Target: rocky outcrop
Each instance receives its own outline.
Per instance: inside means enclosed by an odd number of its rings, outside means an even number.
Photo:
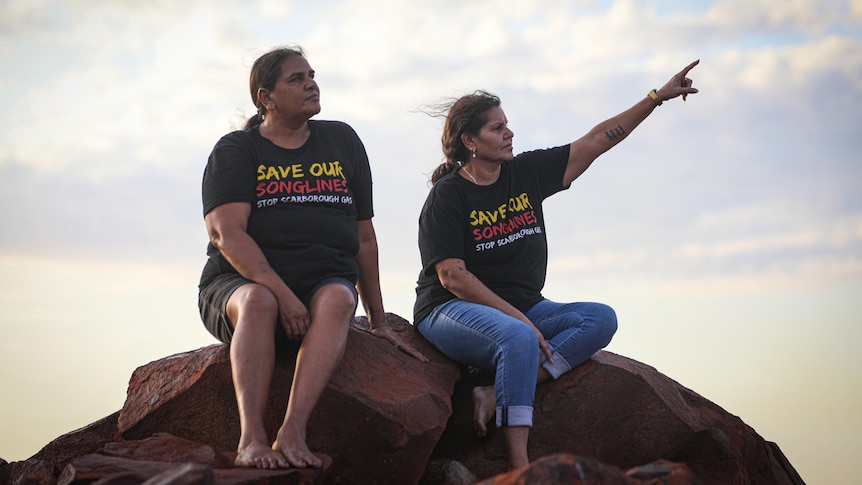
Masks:
[[[616,467],[593,460],[568,454],[557,454],[535,460],[528,466],[483,481],[477,485],[568,485],[572,484],[595,485],[699,485],[700,483],[691,473],[686,465],[662,461],[624,471]]]
[[[239,469],[231,466],[234,457],[229,453],[219,453],[208,446],[162,433],[158,433],[146,439],[108,443],[97,453],[90,454],[71,460],[63,470],[57,482],[58,485],[84,485],[97,481],[101,484],[132,484],[145,482],[149,485],[215,484],[224,485],[257,484],[322,484],[324,475],[331,462],[330,458],[323,456],[323,467],[316,469],[287,469],[273,470]]]
[[[767,442],[739,418],[646,365],[606,351],[600,351],[588,361],[555,381],[541,384],[537,390],[534,407],[534,421],[529,443],[530,459],[563,452],[591,458],[624,470],[663,459],[686,464],[703,483],[728,484],[796,484],[804,483],[775,444]],[[479,374],[467,377],[458,384],[453,399],[454,413],[432,457],[436,460],[457,459],[481,479],[506,472],[505,453],[501,437],[491,429],[488,437],[479,440],[473,432],[470,390],[474,385],[486,382],[490,377]]]
[[[400,352],[387,342],[363,330],[368,325],[364,319],[355,319],[341,365],[336,370],[313,412],[307,430],[309,448],[332,457],[333,465],[327,472],[328,479],[364,477],[370,482],[400,484],[415,482],[420,477],[452,411],[450,397],[459,375],[458,367],[436,351],[416,333],[408,322],[390,313],[386,322],[404,335],[406,340],[431,359],[430,363],[423,363]],[[120,433],[126,439],[142,439],[158,432],[164,432],[224,451],[235,450],[239,437],[239,424],[231,377],[228,347],[216,345],[151,363],[136,370],[131,379],[127,399],[118,419]],[[269,436],[274,436],[283,419],[291,386],[295,354],[287,353],[280,357],[272,382],[266,420]]]
[[[398,352],[389,343],[368,334],[364,318],[354,319],[344,357],[309,422],[309,445],[325,461],[322,469],[264,471],[231,467],[239,432],[227,346],[216,345],[161,359],[137,369],[131,379],[124,409],[91,425],[59,437],[27,461],[0,464],[0,483],[56,484],[98,484],[142,483],[155,484],[216,483],[220,484],[325,483],[461,484],[568,483],[573,476],[585,483],[615,483],[632,485],[685,484],[799,484],[803,482],[775,444],[767,442],[738,418],[648,366],[609,352],[601,352],[557,381],[541,384],[536,394],[534,426],[530,439],[531,466],[508,472],[500,434],[492,428],[486,438],[478,439],[473,432],[470,388],[489,376],[467,373],[433,349],[402,318],[388,314],[388,323],[432,360],[427,365]],[[290,351],[281,356],[273,378],[267,416],[269,431],[273,435],[283,418],[294,367]]]

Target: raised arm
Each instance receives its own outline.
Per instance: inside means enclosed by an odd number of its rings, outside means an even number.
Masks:
[[[650,115],[655,108],[667,100],[680,96],[685,100],[688,94],[693,94],[699,91],[692,87],[692,80],[686,77],[689,71],[700,62],[696,60],[674,75],[663,87],[651,92],[629,109],[597,125],[586,134],[572,143],[563,182],[566,187],[583,173],[591,165],[594,160],[626,138],[638,125]]]
[[[304,335],[310,324],[310,319],[306,308],[270,265],[257,243],[247,232],[247,225],[251,210],[251,204],[238,202],[220,205],[206,214],[205,221],[210,240],[226,259],[242,276],[269,289],[277,299],[281,321],[289,338],[296,339]]]

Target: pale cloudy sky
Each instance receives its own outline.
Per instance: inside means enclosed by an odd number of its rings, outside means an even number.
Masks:
[[[628,107],[695,58],[703,61],[690,75],[702,93],[663,105],[625,142],[601,158],[572,188],[547,202],[551,260],[546,295],[557,299],[605,301],[617,309],[621,328],[608,350],[645,362],[740,417],[766,439],[777,442],[807,483],[841,483],[861,458],[857,440],[862,430],[862,358],[856,348],[862,333],[862,1],[766,0],[669,1],[239,1],[94,1],[0,0],[0,333],[0,457],[10,461],[27,458],[52,439],[120,409],[132,370],[147,362],[214,343],[196,314],[196,286],[206,242],[200,204],[200,179],[207,156],[215,141],[251,113],[247,79],[252,60],[275,45],[302,44],[322,86],[322,118],[348,121],[363,138],[372,161],[384,297],[388,310],[409,318],[417,272],[416,219],[427,190],[427,176],[440,160],[440,121],[417,112],[425,105],[482,87],[500,95],[514,131],[516,151],[569,143],[600,121]]]

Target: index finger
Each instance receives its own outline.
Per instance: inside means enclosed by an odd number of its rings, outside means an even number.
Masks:
[[[421,361],[422,362],[427,363],[431,361],[420,352],[409,345],[407,345],[402,347],[402,350],[409,354],[411,356]]]
[[[684,68],[683,69],[679,74],[683,77],[685,77],[689,71],[699,64],[700,60],[698,59],[697,59]]]
[[[392,341],[397,345],[395,345],[398,350],[411,356],[416,359],[426,363],[431,361],[427,358],[420,352],[411,345],[405,342],[397,341]]]

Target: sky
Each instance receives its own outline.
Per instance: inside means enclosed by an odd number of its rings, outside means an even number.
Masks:
[[[385,309],[410,319],[419,260],[416,225],[432,169],[441,162],[441,120],[422,113],[424,107],[482,88],[499,95],[514,134],[515,152],[567,144],[603,120],[625,110],[696,58],[702,61],[689,75],[701,93],[663,104],[621,144],[602,156],[571,188],[545,202],[550,255],[545,297],[565,301],[601,301],[617,309],[620,328],[607,350],[647,364],[739,417],[766,440],[776,442],[807,483],[847,483],[862,457],[862,352],[862,161],[862,0],[578,1],[574,0],[378,1],[190,0],[180,1],[0,0],[0,379],[0,458],[23,461],[55,438],[121,409],[132,371],[150,361],[217,343],[203,328],[196,309],[197,285],[207,242],[200,200],[201,173],[214,143],[253,113],[247,79],[253,59],[275,46],[300,44],[317,73],[323,109],[317,118],[349,122],[363,139],[372,164]]]

